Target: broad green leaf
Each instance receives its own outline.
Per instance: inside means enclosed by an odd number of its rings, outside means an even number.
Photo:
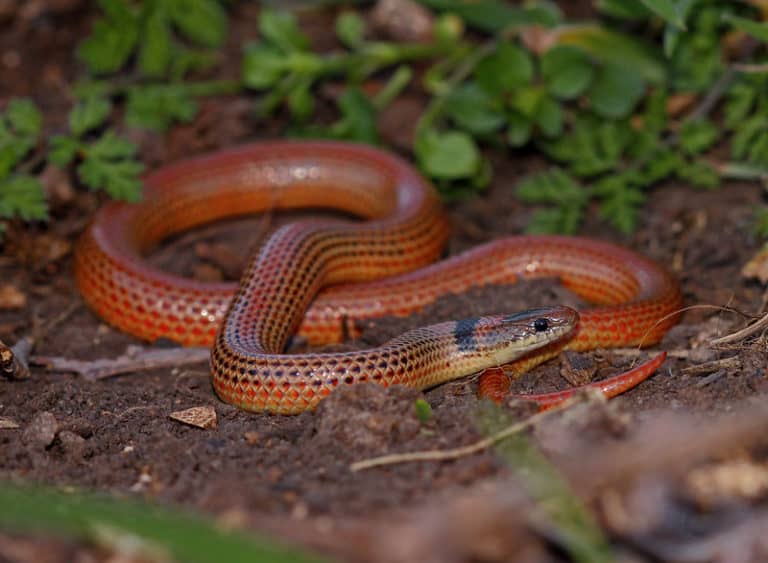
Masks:
[[[589,90],[589,99],[593,110],[600,116],[610,118],[619,118],[628,116],[645,93],[645,83],[641,76],[631,67],[606,64],[598,72],[597,76]]]
[[[132,15],[119,21],[113,20],[100,20],[95,23],[91,35],[80,43],[76,52],[78,59],[85,63],[92,73],[98,74],[103,73],[111,73],[120,69],[127,61],[136,46],[139,34],[138,20]]]
[[[309,46],[309,40],[300,30],[297,24],[295,17],[289,12],[278,11],[266,9],[260,13],[258,25],[261,35],[269,42],[284,52],[305,51]]]
[[[501,0],[418,0],[418,2],[434,10],[456,14],[460,17],[470,26],[486,32],[495,33],[507,28],[537,25],[547,27],[552,27],[558,24],[561,19],[559,13],[549,8],[543,3],[537,3],[530,6],[517,7]]]
[[[138,60],[139,68],[145,76],[158,78],[164,76],[172,60],[173,50],[168,17],[161,3],[155,3],[155,7],[147,17],[144,24],[143,37],[140,47]]]
[[[587,56],[579,49],[565,45],[554,47],[546,52],[541,59],[541,71],[550,93],[554,96],[561,99],[573,99],[583,93],[592,79],[594,72],[593,65]]]
[[[564,45],[570,45],[580,48],[598,61],[613,64],[625,69],[631,69],[643,79],[652,84],[663,84],[667,79],[667,64],[664,60],[661,50],[653,44],[645,42],[631,35],[612,30],[595,24],[574,24],[567,26],[563,26],[559,35],[559,44]]]
[[[364,42],[366,31],[366,25],[365,21],[357,12],[349,11],[344,11],[335,19],[335,31],[337,36],[342,43],[348,47],[353,48],[360,46]]]
[[[535,118],[537,124],[545,137],[557,137],[562,134],[564,125],[564,117],[562,109],[559,103],[551,97],[545,96],[541,100],[536,110]]]
[[[667,22],[681,29],[685,29],[685,22],[682,17],[675,2],[671,0],[640,0],[643,4]]]
[[[73,107],[69,114],[69,126],[70,130],[74,136],[79,137],[91,130],[102,125],[107,118],[111,110],[111,103],[108,98],[94,97],[87,98]]]
[[[469,82],[459,86],[447,96],[444,107],[447,115],[460,127],[476,135],[486,134],[497,130],[503,125],[505,118],[498,102],[492,98],[474,82]]]
[[[215,0],[163,0],[170,3],[170,15],[174,23],[187,38],[203,46],[213,48],[221,46],[225,42],[227,31],[227,16],[221,4]]]
[[[341,111],[346,132],[344,138],[372,144],[378,144],[378,135],[375,109],[369,100],[359,88],[352,87],[345,90],[338,100],[338,104]]]
[[[514,112],[508,117],[508,127],[506,133],[506,139],[510,146],[515,147],[521,147],[528,143],[531,137],[532,129],[532,120],[518,113]]]
[[[768,23],[760,22],[734,15],[729,14],[724,18],[736,28],[763,42],[768,42]]]
[[[639,0],[596,0],[594,3],[597,10],[604,14],[617,18],[633,20],[639,20],[648,18],[651,14],[650,10]]]
[[[499,45],[496,51],[481,61],[475,69],[475,76],[478,83],[490,94],[494,96],[500,95],[530,83],[534,72],[533,62],[529,53],[517,45],[506,42]]]
[[[314,96],[311,89],[312,83],[310,79],[306,79],[289,92],[286,99],[288,107],[293,117],[299,121],[305,121],[310,118],[314,110]]]
[[[98,543],[99,539],[118,549],[115,545],[127,542],[130,547],[132,559],[175,561],[191,563],[320,563],[326,560],[280,544],[263,536],[223,526],[210,518],[160,506],[159,503],[143,502],[133,498],[115,498],[102,494],[55,490],[51,488],[13,485],[4,482],[0,487],[0,506],[13,507],[12,511],[4,510],[0,516],[0,529],[14,533],[45,536],[53,535],[87,543]],[[133,550],[138,546],[155,548],[149,553]]]
[[[473,139],[465,133],[457,131],[440,132],[433,130],[429,130],[419,135],[415,148],[416,153],[421,167],[428,176],[438,179],[453,180],[470,177],[477,173],[480,167],[480,153]]]
[[[246,48],[246,52],[243,61],[243,81],[246,86],[258,90],[263,90],[271,87],[282,77],[285,72],[285,57],[281,52],[273,47],[261,44],[251,44]]]

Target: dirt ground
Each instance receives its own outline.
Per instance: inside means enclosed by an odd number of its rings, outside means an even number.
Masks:
[[[435,414],[426,424],[417,419],[413,401],[423,394],[403,388],[368,385],[340,388],[314,412],[288,417],[244,413],[214,398],[206,365],[139,372],[96,381],[35,367],[27,381],[0,381],[0,417],[19,426],[0,430],[0,478],[142,497],[214,515],[226,521],[348,561],[564,561],[557,537],[525,516],[531,504],[503,461],[491,450],[446,462],[414,462],[352,473],[350,462],[389,453],[456,447],[478,441],[476,381],[471,377],[424,393]],[[760,535],[768,514],[761,502],[768,486],[764,461],[768,412],[761,405],[767,389],[765,339],[761,334],[727,349],[710,350],[708,341],[743,327],[750,319],[720,306],[758,316],[764,306],[764,287],[739,273],[761,245],[750,232],[751,213],[764,199],[759,185],[729,184],[709,193],[670,183],[653,190],[636,234],[623,238],[591,215],[581,234],[620,242],[668,266],[681,281],[687,306],[694,306],[657,348],[671,354],[656,376],[609,404],[584,404],[537,427],[533,439],[570,481],[576,493],[590,505],[624,561],[752,561],[765,554]],[[69,180],[48,169],[47,184],[54,194],[53,219],[46,225],[12,226],[4,239],[0,261],[0,285],[16,288],[23,302],[0,311],[0,339],[8,344],[36,334],[35,354],[84,360],[117,357],[139,342],[104,325],[83,304],[72,277],[72,245],[102,200],[93,194],[66,190]],[[19,16],[0,22],[1,105],[12,95],[30,95],[45,109],[46,125],[53,132],[67,111],[66,83],[78,72],[68,54],[89,23],[77,7],[72,12],[43,14],[30,22]],[[542,164],[532,153],[491,153],[495,172],[492,186],[480,197],[450,206],[453,229],[450,254],[491,239],[521,232],[531,211],[511,195],[516,178]],[[220,98],[208,100],[196,121],[162,136],[134,133],[150,166],[215,147],[269,136],[275,125],[255,122],[247,101]],[[574,300],[553,282],[487,288],[443,300],[418,315],[367,322],[362,338],[347,347],[373,346],[411,327],[440,321]],[[156,264],[187,275],[232,277],[232,273],[200,257],[202,247],[243,258],[263,231],[263,217],[222,224],[170,242],[152,257]],[[0,535],[0,561],[38,561],[53,540]],[[519,392],[536,392],[568,387],[555,360],[531,372],[514,385]],[[213,406],[219,419],[216,429],[198,429],[170,420],[169,413],[195,406]],[[402,135],[400,121],[424,101],[413,95],[386,112],[382,129]],[[597,350],[598,377],[617,372],[633,358]],[[243,7],[231,44],[253,35],[255,10]],[[54,561],[73,560],[83,546],[68,546]],[[532,413],[524,404],[511,406],[517,418]],[[732,356],[733,361],[702,366]]]

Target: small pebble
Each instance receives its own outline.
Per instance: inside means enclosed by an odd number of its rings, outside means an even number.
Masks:
[[[56,436],[58,429],[58,422],[51,412],[43,411],[36,414],[23,432],[22,436],[22,440],[25,444],[42,449],[46,448],[52,444]]]

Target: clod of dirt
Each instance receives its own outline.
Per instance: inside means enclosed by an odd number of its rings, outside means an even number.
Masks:
[[[354,452],[359,456],[360,452],[383,453],[388,450],[390,444],[401,443],[418,434],[421,425],[416,416],[415,401],[423,395],[416,390],[398,385],[386,388],[373,383],[367,383],[340,387],[320,403],[317,412],[316,435],[312,440],[313,446],[322,450],[325,444],[345,444],[347,452]]]
[[[86,454],[88,445],[86,440],[74,432],[67,430],[62,430],[58,435],[58,439],[62,450],[67,458],[74,461],[79,460],[84,458]]]
[[[22,436],[22,441],[29,446],[40,449],[44,449],[52,444],[56,436],[59,426],[58,422],[53,414],[47,411],[43,411],[36,414],[24,430]]]
[[[591,357],[570,350],[566,350],[562,355],[562,362],[560,371],[560,375],[573,386],[580,386],[590,383],[597,371],[597,365]]]

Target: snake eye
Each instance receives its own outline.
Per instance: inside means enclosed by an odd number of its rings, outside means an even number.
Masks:
[[[534,321],[533,325],[534,329],[538,332],[542,332],[548,329],[549,325],[547,319],[543,318],[539,318]]]

